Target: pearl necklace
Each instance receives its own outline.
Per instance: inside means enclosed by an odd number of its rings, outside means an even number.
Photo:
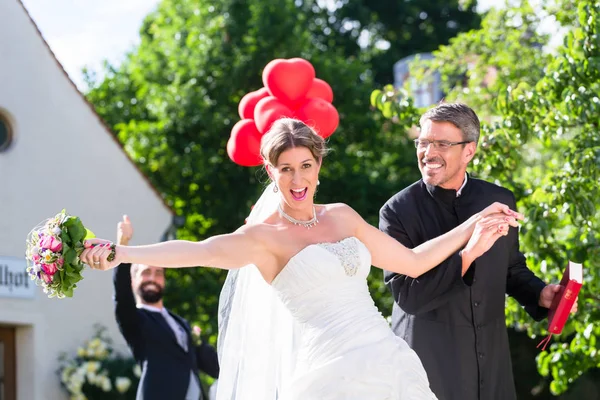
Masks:
[[[282,208],[280,203],[278,207],[279,214],[290,222],[296,225],[302,226],[308,229],[312,228],[314,226],[319,222],[316,215],[316,210],[313,204],[313,216],[310,220],[306,221],[304,221],[298,220],[290,216],[286,213],[285,213]]]

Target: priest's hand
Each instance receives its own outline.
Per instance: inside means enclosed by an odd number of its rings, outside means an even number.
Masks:
[[[546,308],[550,308],[555,296],[559,293],[561,288],[560,285],[554,284],[547,284],[542,290],[540,294],[539,300],[538,302],[539,306]],[[577,297],[570,312],[573,314],[577,312],[578,308],[577,302],[578,298]]]
[[[476,259],[489,250],[496,240],[503,236],[507,236],[510,225],[514,226],[516,222],[514,218],[501,212],[488,215],[478,220],[474,230],[467,244],[461,253],[463,260],[463,265],[470,265]]]

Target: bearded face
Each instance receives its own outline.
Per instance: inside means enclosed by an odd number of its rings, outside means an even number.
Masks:
[[[151,305],[157,303],[162,300],[165,283],[164,269],[160,267],[137,265],[132,268],[132,288],[136,294],[141,299],[143,303]]]

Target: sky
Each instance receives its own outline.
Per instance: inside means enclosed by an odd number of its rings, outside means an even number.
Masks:
[[[100,71],[103,60],[108,60],[114,64],[119,62],[124,54],[139,42],[139,29],[145,16],[155,9],[160,0],[22,0],[25,6],[59,61],[80,90],[86,90],[81,71],[85,66],[95,71]],[[479,0],[480,9],[488,9],[495,0]]]
[[[114,63],[119,61],[126,52],[139,42],[139,29],[145,16],[155,9],[160,0],[22,0],[23,4],[42,33],[52,50],[71,78],[82,91],[85,87],[81,71],[86,66],[94,70],[100,70],[103,60],[107,59]]]

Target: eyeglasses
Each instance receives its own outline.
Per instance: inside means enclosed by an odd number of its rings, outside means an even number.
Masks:
[[[471,143],[473,141],[468,141],[454,142],[443,140],[432,140],[434,141],[427,140],[415,139],[414,141],[416,149],[426,149],[431,143],[435,149],[442,150],[446,150],[456,145]]]

